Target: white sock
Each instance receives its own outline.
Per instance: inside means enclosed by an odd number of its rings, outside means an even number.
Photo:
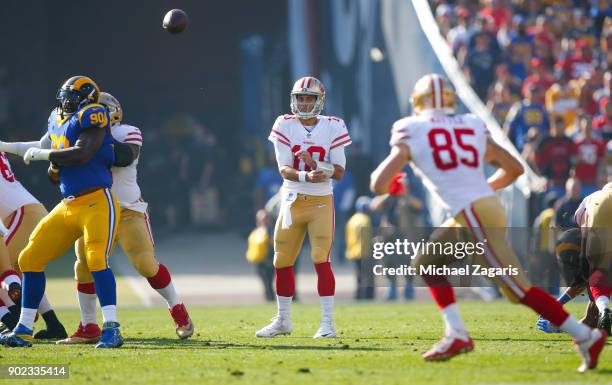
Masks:
[[[322,311],[322,319],[327,319],[332,320],[333,318],[334,302],[334,296],[321,296],[320,299],[320,303]]]
[[[84,326],[88,324],[97,324],[96,305],[96,294],[90,294],[81,292],[77,290],[79,307],[80,307],[81,321],[82,325]]]
[[[171,309],[175,306],[181,303],[181,301],[178,296],[176,292],[175,288],[172,282],[170,282],[166,287],[159,289],[155,289],[166,301],[168,305],[169,308]]]
[[[606,296],[602,295],[598,297],[595,302],[598,309],[601,314],[605,309],[607,309],[608,308],[610,299]]]
[[[52,310],[52,307],[45,293],[42,298],[38,308],[38,311],[41,315],[47,313],[48,311]]]
[[[103,317],[103,323],[112,322],[119,322],[117,321],[116,310],[116,305],[106,305],[108,306],[104,306],[101,308]]]
[[[35,329],[34,328],[34,322],[37,311],[37,309],[23,308],[22,308],[19,320],[19,324],[20,324],[26,327],[31,330]]]
[[[281,318],[285,318],[290,319],[291,317],[291,313],[292,295],[291,297],[277,296],[278,314]]]
[[[6,276],[2,282],[2,287],[3,289],[8,291],[10,284],[15,283],[19,283],[17,284],[21,285],[21,280],[19,276],[15,274],[11,274],[11,275]]]
[[[467,333],[466,328],[460,314],[456,303],[448,305],[442,309],[443,317],[445,325],[445,336],[451,336],[458,337],[463,339],[467,339]]]
[[[585,325],[577,321],[573,315],[570,315],[563,323],[560,327],[560,329],[566,332],[572,336],[572,337],[578,341],[583,341],[589,338],[591,329]]]

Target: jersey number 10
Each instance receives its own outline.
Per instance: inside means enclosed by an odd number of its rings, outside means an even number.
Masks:
[[[319,155],[318,160],[322,162],[324,161],[326,152],[324,148],[319,146],[310,146],[305,150],[314,158],[315,153]],[[293,169],[300,170],[299,166],[300,166],[301,159],[294,155],[294,160]],[[293,154],[301,150],[301,145],[294,145],[291,149]],[[304,165],[303,171],[311,171],[311,169],[308,165]]]
[[[429,142],[436,167],[441,170],[448,170],[457,168],[459,163],[472,168],[477,168],[479,165],[478,151],[473,145],[467,144],[462,140],[467,137],[476,135],[474,130],[469,128],[452,128],[452,134],[449,130],[442,128],[433,128],[428,135]],[[455,144],[463,151],[458,155],[455,149]],[[448,154],[443,157],[442,154]]]

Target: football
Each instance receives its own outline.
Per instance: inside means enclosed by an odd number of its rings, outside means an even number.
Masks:
[[[163,20],[163,28],[170,33],[175,34],[180,33],[186,29],[188,25],[188,16],[183,10],[179,9],[173,9],[166,13]]]

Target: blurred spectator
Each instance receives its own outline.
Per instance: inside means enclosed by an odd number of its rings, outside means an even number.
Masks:
[[[273,288],[273,283],[275,275],[273,264],[273,260],[274,256],[272,239],[273,229],[273,224],[265,210],[261,209],[256,212],[256,228],[252,231],[248,237],[248,245],[246,255],[247,261],[255,265],[257,274],[261,281],[264,288],[265,299],[268,301],[275,301],[275,292]]]
[[[612,68],[612,17],[608,17],[605,24],[603,33],[601,34],[600,41],[600,54],[599,58],[604,67],[609,69]]]
[[[447,35],[450,30],[452,26],[452,22],[451,22],[453,15],[453,11],[451,7],[447,4],[440,4],[436,9],[436,20],[440,29],[440,31],[443,36],[447,36]]]
[[[470,84],[481,100],[486,100],[489,87],[495,79],[495,66],[499,63],[501,58],[498,52],[490,46],[493,40],[486,34],[478,33],[475,37],[475,43],[474,47],[468,48],[465,61],[465,66],[470,82]]]
[[[494,32],[496,33],[500,28],[505,26],[510,23],[510,21],[512,14],[502,0],[485,0],[485,7],[481,8],[480,14],[486,17],[491,17],[494,22]]]
[[[498,42],[497,37],[497,32],[495,26],[494,20],[492,17],[480,15],[477,15],[475,19],[474,26],[472,32],[468,41],[468,51],[473,49],[476,45],[477,38],[483,35],[487,37],[488,45],[492,52],[496,56],[501,56],[501,48]]]
[[[196,226],[216,226],[220,225],[222,215],[220,203],[220,195],[219,182],[224,174],[220,169],[220,166],[223,162],[222,154],[218,149],[217,138],[202,125],[195,123],[192,127],[191,134],[188,143],[189,154],[188,161],[188,165],[190,172],[190,211],[192,224]]]
[[[335,214],[335,228],[341,229],[345,228],[346,223],[353,209],[354,202],[356,195],[355,182],[351,170],[346,170],[343,178],[338,181],[334,180],[333,183],[333,195]],[[343,263],[345,260],[345,241],[344,231],[337,231],[334,237],[333,247],[335,258],[338,262]]]
[[[553,77],[548,73],[542,60],[537,58],[533,58],[530,62],[531,75],[526,78],[523,84],[522,95],[525,96],[529,88],[534,85],[538,87],[542,90],[548,90],[549,87],[553,85],[554,81]]]
[[[258,171],[255,183],[255,209],[262,209],[267,201],[278,192],[283,183],[283,179],[280,174],[277,168],[277,163],[273,155],[270,154],[267,158],[267,163]]]
[[[592,63],[593,59],[591,46],[587,43],[585,39],[580,39],[575,42],[574,53],[565,52],[565,56],[556,64],[557,68],[562,69],[573,79],[578,79],[584,74],[589,72],[593,69]]]
[[[447,35],[447,40],[452,49],[453,53],[457,55],[460,49],[467,47],[469,37],[472,32],[469,25],[470,17],[470,13],[468,9],[464,7],[457,7],[456,11],[457,17],[457,25],[450,29]]]
[[[354,262],[356,278],[356,288],[355,299],[360,300],[370,300],[374,298],[374,276],[370,267],[372,260],[371,256],[372,246],[373,225],[370,216],[370,208],[371,198],[367,196],[360,196],[355,203],[355,207],[356,213],[347,221],[345,229],[346,245],[346,259]]]
[[[535,156],[535,162],[540,174],[547,178],[549,185],[549,191],[555,191],[559,197],[563,192],[564,187],[569,176],[572,168],[575,151],[573,141],[565,135],[565,129],[563,123],[563,119],[557,118],[551,126],[550,135],[545,135],[537,146]]]
[[[577,91],[569,84],[569,77],[563,69],[556,70],[556,82],[545,92],[545,105],[551,119],[559,117],[563,119],[565,127],[573,127],[575,123],[577,113],[578,101]]]
[[[536,218],[532,226],[532,231],[531,250],[533,257],[530,262],[529,271],[533,274],[530,274],[530,278],[540,286],[548,289],[551,294],[557,293],[559,285],[559,275],[554,250],[556,237],[552,227],[555,214],[554,205],[557,198],[555,192],[549,192],[544,198],[546,207]]]
[[[507,63],[501,62],[496,68],[496,82],[501,83],[507,88],[510,93],[510,97],[512,102],[513,103],[521,99],[520,94],[521,89],[523,80],[513,75],[508,69],[509,68]]]
[[[534,53],[535,57],[542,61],[543,65],[552,66],[554,63],[553,51],[555,46],[555,37],[551,30],[553,30],[551,21],[549,16],[542,14],[536,18],[535,26],[527,31],[532,37],[533,35]]]
[[[579,80],[574,83],[577,90],[579,109],[584,113],[594,115],[597,113],[598,107],[594,97],[595,92],[600,86],[596,78],[597,71],[584,73]]]
[[[606,145],[601,139],[593,137],[593,129],[591,117],[583,114],[579,119],[580,134],[574,140],[576,151],[576,156],[575,177],[582,183],[582,195],[585,196],[590,194],[598,189],[602,176],[603,159],[606,151]]]
[[[583,9],[578,7],[574,8],[572,17],[570,25],[568,27],[564,36],[572,40],[577,40],[583,37],[587,37],[588,38],[590,26],[590,22],[585,13]]]
[[[520,152],[523,150],[525,135],[530,127],[537,127],[542,133],[547,134],[549,130],[549,120],[548,115],[543,105],[543,92],[539,87],[532,85],[526,91],[525,98],[521,101],[514,104],[508,113],[504,126],[504,131],[508,137]]]
[[[612,71],[608,70],[603,74],[602,87],[596,90],[593,96],[597,104],[599,109],[598,113],[604,115],[606,114],[606,105],[611,101],[612,81]]]
[[[530,127],[525,136],[523,150],[521,153],[521,155],[526,161],[532,169],[537,170],[536,157],[536,152],[541,141],[545,134],[540,131],[537,127]]]
[[[598,135],[602,137],[606,141],[612,140],[612,101],[608,101],[605,106],[605,114],[601,115],[594,119],[593,125]]]
[[[575,178],[569,178],[566,183],[565,188],[565,195],[556,202],[555,207],[554,227],[559,232],[576,227],[574,220],[574,214],[582,200],[580,181]]]
[[[491,113],[495,118],[500,125],[504,123],[508,112],[511,108],[512,104],[511,94],[509,88],[501,82],[496,82],[493,88],[492,96],[487,103],[487,107]]]
[[[527,27],[523,16],[519,15],[514,15],[511,29],[507,31],[508,35],[504,44],[506,48],[505,51],[510,73],[522,81],[527,77],[527,65],[533,56],[533,37],[527,34]]]
[[[590,14],[594,21],[594,33],[596,37],[600,36],[605,25],[605,18],[612,18],[612,3],[608,0],[591,0],[591,5]]]

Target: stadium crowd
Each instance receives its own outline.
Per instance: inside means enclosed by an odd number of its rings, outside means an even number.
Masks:
[[[503,128],[505,132],[532,168],[547,180],[547,192],[553,192],[558,198],[564,194],[566,182],[573,176],[581,184],[581,196],[587,195],[603,185],[611,172],[606,166],[606,147],[610,152],[612,135],[612,102],[610,98],[612,79],[612,3],[604,0],[581,1],[563,0],[480,0],[432,1],[432,6],[441,31],[446,38],[472,87]]]

